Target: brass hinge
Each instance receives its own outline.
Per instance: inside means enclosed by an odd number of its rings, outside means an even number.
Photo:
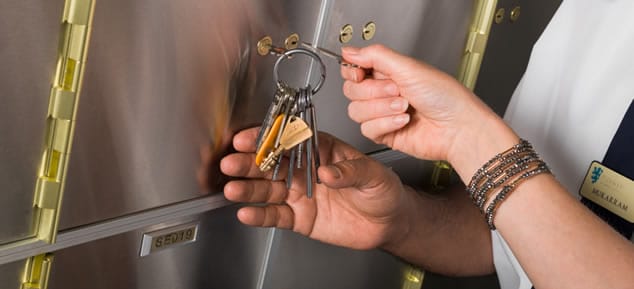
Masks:
[[[472,21],[467,39],[462,61],[457,77],[458,80],[471,90],[475,89],[475,86],[488,39],[492,23],[495,16],[495,9],[497,5],[497,0],[478,0],[475,5]]]
[[[51,88],[46,126],[46,134],[43,154],[35,189],[34,204],[37,221],[37,238],[50,243],[54,242],[56,235],[65,178],[75,123],[75,119],[86,58],[95,0],[66,0],[62,20],[59,50],[55,77]]]
[[[475,87],[490,32],[491,26],[495,16],[495,9],[497,5],[497,0],[478,0],[475,4],[472,20],[460,68],[456,78],[464,85],[472,91]],[[444,161],[437,161],[434,165],[431,182],[433,188],[440,189],[448,186],[451,179],[452,170],[450,164]]]
[[[407,265],[403,272],[404,275],[402,289],[420,289],[422,286],[425,274],[425,271],[410,265]]]
[[[27,260],[24,272],[22,279],[21,289],[46,289],[48,285],[48,281],[53,260],[53,255],[49,253],[50,254],[44,254],[32,257]]]

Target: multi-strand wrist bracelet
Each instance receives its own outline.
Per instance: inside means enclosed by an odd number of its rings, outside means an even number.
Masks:
[[[495,231],[494,218],[495,212],[505,198],[516,188],[519,183],[528,178],[541,173],[550,173],[548,166],[540,158],[530,143],[522,139],[520,142],[507,150],[495,156],[476,171],[469,184],[467,190],[474,203],[480,210],[485,215],[485,219],[490,229]],[[491,200],[486,208],[484,207],[488,200]]]

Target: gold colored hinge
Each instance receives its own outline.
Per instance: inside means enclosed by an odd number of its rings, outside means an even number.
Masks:
[[[422,270],[410,265],[408,265],[405,269],[403,273],[404,273],[403,284],[402,289],[420,289],[423,283],[425,272]]]
[[[475,5],[471,24],[460,68],[456,78],[464,85],[472,91],[475,87],[485,51],[492,23],[495,17],[495,9],[497,5],[497,0],[478,0]],[[451,178],[452,170],[450,164],[444,161],[436,161],[434,167],[431,182],[433,188],[440,189],[448,186]]]
[[[61,31],[56,73],[50,93],[44,149],[40,168],[35,189],[34,204],[37,221],[37,238],[50,243],[55,241],[69,155],[71,148],[76,115],[87,51],[94,8],[94,0],[67,0],[61,24]]]
[[[495,16],[495,9],[497,5],[497,0],[479,0],[476,2],[472,20],[462,61],[457,77],[458,80],[471,90],[473,90],[475,86],[488,39],[492,23]]]
[[[53,260],[53,255],[49,253],[50,254],[44,254],[32,257],[27,260],[23,276],[22,281],[21,289],[46,289],[48,285],[48,281]]]

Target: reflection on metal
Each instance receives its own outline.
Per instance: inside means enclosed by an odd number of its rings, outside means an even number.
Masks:
[[[142,240],[140,252],[140,256],[143,257],[157,251],[166,249],[194,242],[197,240],[199,223],[194,223],[190,224],[185,224],[171,227],[151,232],[145,233]]]
[[[50,243],[54,242],[56,236],[60,211],[63,190],[75,124],[75,119],[80,92],[94,6],[94,0],[66,0],[62,24],[62,33],[60,37],[60,48],[57,68],[51,91],[47,121],[47,132],[45,140],[45,148],[35,190],[34,202],[38,224],[37,229],[37,238]]]
[[[494,20],[496,24],[500,24],[502,23],[504,19],[505,13],[506,12],[504,8],[499,8],[495,14],[495,16]]]
[[[376,24],[373,22],[369,22],[364,26],[363,30],[362,35],[363,40],[371,40],[374,36],[376,32]]]
[[[300,38],[299,40],[299,36],[297,33],[293,33],[286,38],[284,43],[285,45],[284,47],[288,50],[297,48],[299,44]]]
[[[339,39],[340,42],[345,44],[346,43],[347,43],[352,39],[353,35],[353,29],[352,25],[348,24],[345,24],[341,29]]]
[[[521,11],[521,10],[520,6],[516,6],[518,7],[513,8],[511,12],[510,13],[510,18],[511,22],[515,22],[519,19]]]
[[[32,257],[27,260],[22,280],[22,284],[21,289],[46,289],[48,286],[48,281],[53,260],[53,254],[43,254],[36,256]]]

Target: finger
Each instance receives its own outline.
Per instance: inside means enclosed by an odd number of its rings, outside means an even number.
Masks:
[[[221,172],[229,176],[235,177],[252,178],[258,178],[271,179],[273,174],[274,168],[267,171],[263,172],[255,165],[255,154],[251,153],[235,153],[225,156],[220,162],[220,166]],[[288,170],[288,161],[283,157],[277,177],[280,180],[285,178]]]
[[[364,100],[368,99],[381,98],[393,96],[397,96],[400,94],[399,90],[397,86],[393,81],[389,80],[384,80],[366,79],[361,82],[345,81],[343,87],[343,91],[345,96],[351,100]]]
[[[371,120],[401,114],[406,112],[409,106],[409,105],[406,99],[401,97],[391,97],[389,98],[385,98],[373,100],[357,101],[351,102],[348,107],[348,115],[354,122],[361,123]]]
[[[380,80],[387,79],[391,79],[388,76],[376,70],[373,70],[372,73],[373,78],[376,79]]]
[[[319,175],[322,182],[327,186],[336,189],[351,187],[362,189],[374,188],[383,183],[383,178],[376,177],[384,174],[384,167],[376,161],[368,157],[362,157],[357,159],[347,160],[339,162],[326,166],[321,166],[319,169]]]
[[[354,67],[350,66],[342,65],[340,69],[340,72],[343,79],[346,80],[355,82],[359,82],[363,80],[368,76],[373,74],[373,72],[374,71],[365,69],[358,67]]]
[[[288,191],[284,182],[263,180],[239,180],[228,182],[224,187],[224,194],[227,199],[231,201],[238,202],[261,203],[280,203],[286,200],[288,196]]]
[[[259,127],[254,127],[252,128],[246,129],[239,132],[234,136],[233,141],[233,145],[236,150],[242,152],[254,152],[256,148],[256,139],[259,132]]]
[[[381,45],[377,44],[361,48],[351,47],[342,47],[342,55],[345,61],[358,65],[365,68],[370,68],[388,78],[393,78],[393,74],[402,71],[414,63],[417,63],[413,59],[398,53],[395,51]]]
[[[263,207],[245,207],[238,210],[237,215],[238,219],[243,223],[250,226],[271,227],[275,226],[276,227],[286,229],[292,229],[294,224],[294,214],[291,208],[286,205],[270,205]]]
[[[371,120],[361,123],[361,130],[362,134],[370,139],[374,140],[378,140],[383,136],[387,134],[391,133],[402,128],[410,122],[410,116],[407,112],[395,115]]]

